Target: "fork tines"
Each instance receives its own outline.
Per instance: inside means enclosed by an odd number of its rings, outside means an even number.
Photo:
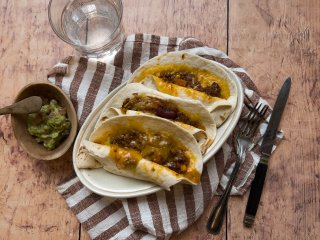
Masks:
[[[252,135],[257,129],[260,123],[260,120],[263,119],[268,109],[268,106],[262,103],[257,102],[254,106],[250,111],[248,115],[244,120],[242,124],[240,127],[243,136],[244,135]]]

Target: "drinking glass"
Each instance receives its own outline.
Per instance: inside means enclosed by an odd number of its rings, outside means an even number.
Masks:
[[[48,10],[49,21],[53,30],[59,38],[72,46],[83,55],[90,57],[102,57],[108,55],[113,55],[120,49],[124,36],[122,22],[123,5],[121,0],[50,0]]]

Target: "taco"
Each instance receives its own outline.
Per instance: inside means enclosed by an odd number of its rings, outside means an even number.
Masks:
[[[199,100],[207,109],[211,114],[217,126],[221,125],[233,111],[237,103],[237,96],[236,87],[234,80],[236,77],[233,73],[225,70],[217,63],[192,54],[181,52],[167,53],[151,59],[139,67],[132,75],[128,82],[138,82],[148,87],[176,97],[187,99]]]
[[[148,181],[155,183],[166,189],[175,184],[183,182],[195,185],[199,183],[203,164],[200,149],[193,136],[182,128],[167,120],[151,116],[119,116],[107,120],[94,130],[89,139],[83,141],[83,146],[89,155],[95,159],[102,165],[105,170],[115,174]],[[78,152],[78,159],[82,153]]]
[[[152,115],[172,121],[192,134],[196,139],[201,148],[202,153],[204,154],[209,146],[213,143],[216,132],[216,127],[210,114],[204,106],[200,102],[174,97],[146,87],[139,83],[133,83],[127,85],[117,92],[117,93],[105,106],[96,124],[96,128],[100,126],[103,122],[112,117],[122,115]]]

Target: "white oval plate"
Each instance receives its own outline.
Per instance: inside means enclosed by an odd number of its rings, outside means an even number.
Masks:
[[[162,188],[152,183],[116,175],[106,171],[102,168],[98,169],[78,169],[76,162],[76,157],[80,144],[83,139],[88,139],[92,132],[102,110],[105,105],[126,83],[124,83],[112,91],[90,114],[81,128],[76,139],[73,150],[73,165],[76,173],[81,182],[90,190],[100,195],[117,198],[127,198],[141,196],[153,193],[163,189]],[[244,94],[243,93],[243,89],[239,78],[230,70],[224,66],[216,62],[214,63],[224,68],[234,81],[237,89],[237,104],[235,110],[223,124],[217,130],[217,134],[214,142],[208,149],[202,161],[206,163],[221,147],[230,135],[235,127],[239,119],[242,110]]]

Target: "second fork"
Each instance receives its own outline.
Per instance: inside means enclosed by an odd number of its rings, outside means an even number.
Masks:
[[[228,200],[232,187],[234,181],[244,156],[245,151],[247,150],[254,135],[260,123],[268,109],[267,105],[259,104],[257,103],[251,110],[244,122],[240,127],[239,133],[237,137],[237,152],[238,158],[235,163],[235,165],[225,190],[219,201],[212,211],[208,220],[207,227],[208,232],[213,234],[217,234],[220,232],[223,221],[224,214],[226,210]]]

